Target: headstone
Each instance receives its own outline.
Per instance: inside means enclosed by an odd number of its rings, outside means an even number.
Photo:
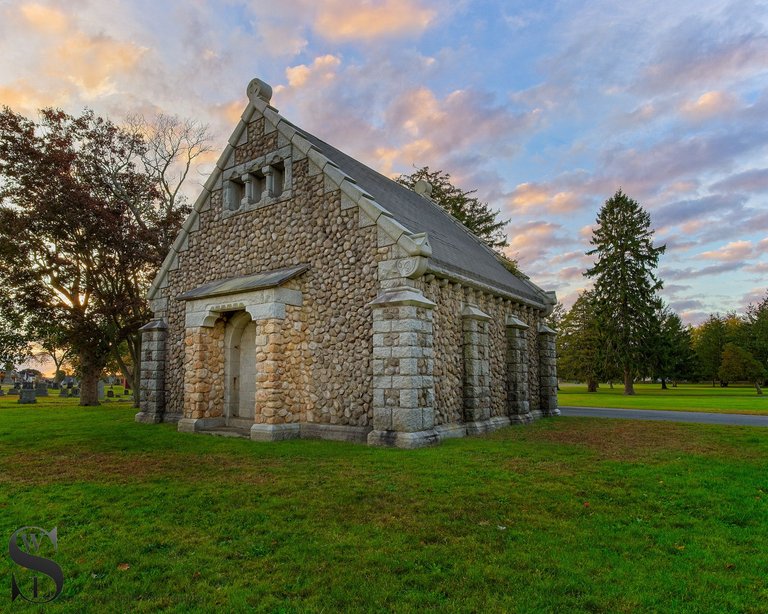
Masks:
[[[31,404],[36,403],[36,392],[34,388],[23,388],[21,391],[20,397],[16,403],[23,404]]]
[[[43,397],[48,397],[48,387],[45,382],[41,382],[36,384],[35,388],[36,396]]]
[[[55,382],[54,382],[50,385],[50,389],[57,390],[61,387],[60,386],[59,383]]]
[[[60,387],[59,397],[67,397],[69,396],[67,388],[63,387],[61,389]]]
[[[72,388],[70,396],[77,398],[81,397],[80,396],[80,389],[78,388]]]
[[[18,390],[22,389],[20,388],[22,387],[20,382],[15,382],[13,386],[14,389]]]
[[[8,393],[10,395],[18,395],[20,394],[20,390],[21,389],[13,387],[15,388],[11,388]]]
[[[98,389],[98,400],[100,401],[104,400],[105,396],[105,386],[104,381],[100,380],[99,380],[97,385]]]
[[[6,393],[1,389],[3,388],[0,388],[0,396],[5,396]]]
[[[107,391],[107,397],[110,398],[114,398],[114,391],[110,389],[110,390]]]

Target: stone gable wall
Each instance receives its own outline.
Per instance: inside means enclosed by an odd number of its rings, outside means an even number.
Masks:
[[[288,352],[285,367],[285,396],[291,415],[269,416],[271,422],[292,422],[301,421],[366,426],[371,421],[371,355],[372,351],[370,302],[377,294],[377,262],[390,252],[377,247],[376,226],[361,228],[357,208],[342,209],[340,191],[326,192],[323,174],[311,174],[308,159],[298,159],[294,150],[292,174],[291,199],[239,214],[222,215],[222,188],[212,191],[209,207],[201,213],[199,230],[189,234],[188,248],[181,254],[178,269],[171,271],[165,295],[169,297],[167,312],[155,315],[166,317],[168,322],[166,392],[167,413],[184,413],[184,367],[185,303],[174,298],[183,292],[214,280],[245,275],[307,262],[311,268],[288,285],[303,292],[303,307],[288,309],[287,319],[293,333],[283,335]],[[272,153],[278,146],[276,132],[264,135],[265,121],[261,117],[248,125],[248,142],[235,148],[235,164]]]
[[[374,223],[363,221],[357,206],[343,206],[342,196],[307,159],[293,147],[290,197],[259,208],[240,212],[224,212],[222,187],[212,190],[208,205],[200,214],[199,228],[189,234],[187,247],[179,256],[179,267],[169,272],[166,309],[154,315],[167,321],[165,397],[167,414],[184,414],[185,400],[201,418],[221,416],[223,403],[223,320],[212,331],[211,347],[204,347],[185,332],[185,302],[174,299],[181,293],[209,282],[308,262],[310,269],[285,285],[302,292],[302,307],[287,306],[285,320],[264,322],[258,330],[270,346],[277,346],[284,359],[278,363],[257,355],[256,374],[258,402],[256,421],[271,424],[308,423],[370,427],[373,422],[373,317],[369,304],[380,292],[379,263],[406,256],[399,247],[387,241]],[[507,346],[506,315],[513,315],[530,326],[526,333],[530,409],[536,411],[540,406],[538,327],[541,313],[510,301],[429,275],[409,282],[436,304],[433,313],[434,341],[435,425],[463,423],[463,349],[462,308],[468,301],[490,316],[488,327],[491,417],[507,416]],[[247,126],[247,142],[234,147],[235,166],[273,153],[281,144],[277,133],[260,117]],[[193,385],[184,382],[184,364],[194,363]],[[215,369],[202,364],[207,357],[220,365]],[[204,397],[215,392],[216,402]]]

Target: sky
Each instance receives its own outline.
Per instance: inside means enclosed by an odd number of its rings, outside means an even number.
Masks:
[[[215,147],[188,187],[194,193],[225,144],[246,103],[245,87],[256,76],[273,86],[272,104],[288,119],[390,177],[426,165],[449,172],[456,186],[474,190],[508,221],[509,253],[533,280],[569,306],[590,282],[582,274],[592,261],[585,254],[599,207],[620,187],[650,212],[657,244],[667,244],[658,271],[665,284],[662,297],[689,323],[701,322],[710,312],[738,311],[766,296],[768,273],[768,3],[748,1],[590,1],[280,0],[126,0],[0,1],[0,103],[33,118],[40,107],[58,106],[74,114],[87,107],[118,122],[130,114],[164,112],[209,123]]]

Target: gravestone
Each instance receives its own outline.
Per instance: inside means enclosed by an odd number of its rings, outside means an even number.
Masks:
[[[35,388],[36,396],[41,397],[48,397],[48,388],[47,383],[41,382],[36,384]]]
[[[17,403],[22,404],[31,404],[36,403],[36,392],[34,388],[26,388],[26,387],[21,390],[21,393]]]
[[[9,395],[19,395],[20,393],[20,388],[19,388],[13,387],[15,388],[11,388],[8,392]]]
[[[109,390],[108,390],[106,394],[108,398],[114,398],[115,395],[113,390],[111,389]]]
[[[67,388],[63,387],[61,387],[59,393],[59,397],[67,397],[69,396]]]
[[[100,380],[99,380],[97,385],[98,391],[98,400],[102,402],[105,398],[105,386],[104,381]]]
[[[73,387],[71,391],[70,397],[71,396],[77,398],[81,397],[80,396],[80,389],[75,387]]]
[[[6,393],[3,391],[1,387],[0,388],[0,396],[5,396]]]

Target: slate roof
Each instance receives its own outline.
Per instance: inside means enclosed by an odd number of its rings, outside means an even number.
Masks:
[[[529,281],[520,278],[506,270],[488,247],[437,204],[379,173],[297,126],[290,124],[332,162],[353,179],[361,189],[368,193],[400,223],[413,233],[426,232],[432,249],[430,260],[440,268],[477,280],[540,304],[545,302],[543,291]]]

